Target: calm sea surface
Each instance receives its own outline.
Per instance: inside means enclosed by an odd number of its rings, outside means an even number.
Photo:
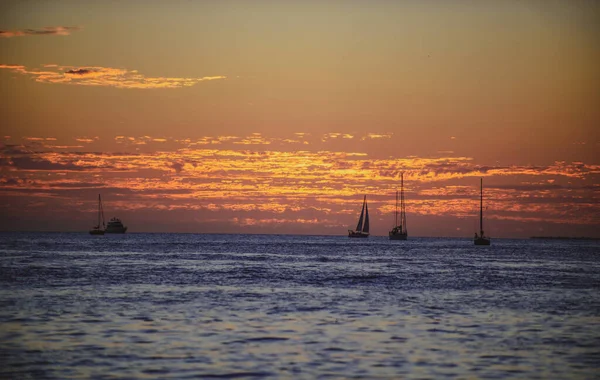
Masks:
[[[81,233],[0,233],[0,376],[13,379],[124,378],[280,378],[301,379],[324,378],[545,378],[557,379],[600,377],[600,243],[593,241],[493,240],[491,247],[474,247],[471,240],[415,238],[403,243],[380,237],[353,240],[343,237],[260,235],[137,234],[93,236]]]

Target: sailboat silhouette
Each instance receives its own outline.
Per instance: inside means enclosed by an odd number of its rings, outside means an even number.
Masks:
[[[366,199],[366,194],[364,197],[363,204],[356,230],[348,230],[348,236],[352,238],[365,238],[369,236],[369,218],[368,207]],[[364,221],[363,219],[364,216]]]
[[[98,220],[97,225],[92,228],[89,232],[92,235],[104,235],[104,232],[105,226],[103,208],[102,206],[101,197],[99,193],[98,200]],[[102,228],[100,228],[100,221],[102,218]]]
[[[405,204],[404,200],[403,177],[403,173],[401,173],[401,180],[400,203],[400,219],[398,213],[398,193],[396,190],[396,201],[395,220],[395,224],[393,228],[389,233],[389,240],[407,240],[406,215]]]
[[[491,240],[490,239],[490,238],[485,236],[484,234],[483,227],[483,200],[483,193],[482,180],[483,180],[481,177],[480,182],[480,234],[475,233],[474,242],[475,245],[490,245]]]

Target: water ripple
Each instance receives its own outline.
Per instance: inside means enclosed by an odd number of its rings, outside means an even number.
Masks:
[[[597,377],[600,341],[600,251],[596,242],[497,240],[487,249],[473,247],[468,239],[413,239],[399,244],[375,236],[364,242],[350,241],[345,237],[161,234],[135,234],[94,239],[84,234],[36,234],[0,233],[0,378],[179,378],[549,378],[564,379]]]

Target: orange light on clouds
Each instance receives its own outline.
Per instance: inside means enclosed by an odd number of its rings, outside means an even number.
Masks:
[[[21,65],[12,65],[0,64],[0,69],[5,69],[34,78],[36,82],[56,84],[65,84],[89,86],[104,86],[129,89],[147,89],[188,87],[204,81],[208,81],[226,79],[226,76],[208,76],[196,78],[166,77],[147,77],[141,74],[136,70],[132,70],[104,67],[87,67],[65,66],[52,64],[44,65],[44,68],[51,69],[54,71],[42,71],[35,69],[30,70]]]
[[[327,219],[328,226],[341,225],[356,212],[356,203],[362,194],[368,194],[371,210],[375,218],[394,214],[392,198],[401,172],[405,173],[408,211],[410,215],[428,217],[450,216],[458,218],[472,218],[476,213],[478,187],[465,184],[480,176],[496,179],[521,177],[522,186],[490,185],[486,192],[489,206],[495,210],[487,217],[507,221],[547,220],[555,223],[561,220],[579,224],[594,223],[600,196],[598,187],[589,188],[584,184],[600,175],[600,166],[577,162],[569,163],[561,161],[547,166],[480,167],[469,157],[413,157],[382,159],[371,159],[366,152],[302,151],[215,149],[184,147],[147,153],[106,153],[59,150],[60,146],[46,145],[47,138],[29,138],[25,141],[38,146],[37,150],[27,149],[26,145],[4,147],[3,156],[1,197],[51,197],[57,202],[70,202],[67,197],[57,195],[66,191],[91,208],[88,192],[126,193],[129,200],[125,203],[114,203],[124,210],[199,211],[214,213],[225,212],[227,216],[223,221],[230,224],[236,214],[241,225],[292,223],[316,224]],[[208,139],[235,146],[246,139],[232,136],[216,136]],[[143,136],[146,141],[164,143],[171,139]],[[116,144],[137,139],[118,136],[113,140]],[[187,146],[194,139],[177,139],[176,144]],[[314,215],[310,220],[293,216],[307,213]],[[267,137],[252,134],[263,146]],[[571,208],[578,210],[577,215],[564,206],[573,201]],[[564,182],[580,181],[579,186],[569,186]],[[254,213],[264,215],[263,219],[248,216]],[[584,210],[576,206],[586,199]],[[67,172],[70,179],[59,178]],[[82,191],[79,196],[74,189]]]
[[[492,236],[527,236],[542,227],[557,234],[598,235],[600,223],[599,101],[600,3],[519,1],[515,2],[435,2],[366,2],[234,2],[189,1],[176,7],[163,1],[144,8],[120,3],[89,2],[82,9],[67,2],[53,3],[51,12],[31,12],[30,2],[14,2],[3,8],[6,22],[0,34],[1,149],[0,153],[0,229],[82,228],[93,214],[98,193],[135,231],[343,233],[355,223],[363,194],[368,197],[374,234],[385,235],[394,219],[394,194],[403,171],[411,234],[467,236],[472,220],[477,218],[477,181],[484,176],[484,195]],[[55,26],[57,14],[74,26]]]

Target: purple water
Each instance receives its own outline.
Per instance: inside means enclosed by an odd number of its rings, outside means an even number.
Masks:
[[[92,236],[82,233],[0,233],[0,376],[13,379],[122,378],[458,378],[595,378],[600,372],[600,245],[597,241],[521,240],[494,239],[491,247],[475,247],[470,239],[413,238],[408,241],[389,241],[381,236],[355,240],[342,236],[143,234]]]

